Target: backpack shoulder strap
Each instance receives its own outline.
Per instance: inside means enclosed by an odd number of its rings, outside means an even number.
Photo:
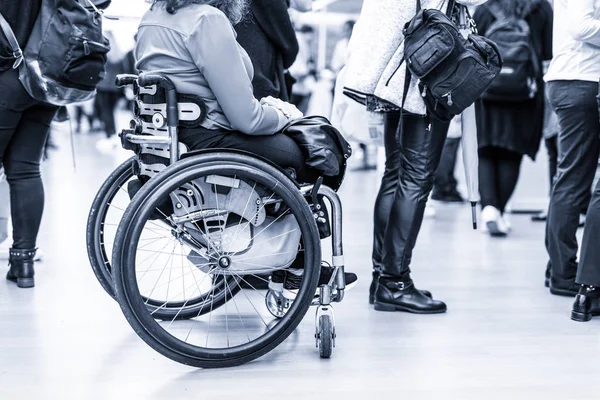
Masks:
[[[10,25],[2,15],[0,12],[0,27],[6,37],[11,48],[12,54],[15,59],[15,63],[13,65],[13,69],[17,69],[23,60],[23,53],[13,31]]]

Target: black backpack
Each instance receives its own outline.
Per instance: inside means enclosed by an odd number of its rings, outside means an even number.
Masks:
[[[485,36],[496,43],[500,51],[503,61],[503,66],[498,77],[492,83],[486,92],[482,95],[483,99],[491,101],[522,101],[534,98],[538,90],[537,85],[537,80],[540,75],[540,66],[537,54],[532,43],[530,28],[524,18],[532,8],[527,9],[521,16],[506,16],[502,9],[496,4],[490,4],[487,9],[494,15],[496,20],[491,24]]]
[[[92,0],[43,0],[41,9],[25,49],[21,51],[13,32],[5,21],[0,25],[11,46],[16,59],[14,68],[18,67],[20,80],[29,94],[37,100],[56,105],[64,105],[87,100],[94,97],[96,86],[104,77],[107,54],[110,49],[109,41],[102,35],[102,11],[98,9]]]
[[[422,9],[420,0],[417,0],[417,15],[404,26],[404,59],[407,63],[407,76],[405,82],[403,101],[406,101],[412,74],[419,82],[419,88],[426,105],[428,114],[442,120],[448,121],[465,110],[484,92],[500,72],[502,61],[498,48],[492,41],[473,33],[465,39],[451,19],[455,8],[455,0],[450,0],[446,13],[433,9]],[[469,10],[464,9],[465,14]]]

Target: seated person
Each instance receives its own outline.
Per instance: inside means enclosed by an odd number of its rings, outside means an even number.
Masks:
[[[301,150],[293,140],[280,132],[287,123],[303,116],[294,105],[272,98],[259,101],[254,98],[252,85],[253,69],[251,61],[246,52],[237,42],[233,24],[238,23],[245,14],[245,1],[239,0],[156,0],[141,21],[135,48],[136,68],[142,72],[165,72],[175,85],[178,93],[193,94],[203,98],[207,106],[207,115],[199,128],[181,129],[179,139],[192,150],[211,148],[229,148],[245,150],[263,157],[284,168],[294,168],[299,181],[310,179]]]
[[[136,67],[141,72],[163,72],[173,81],[178,93],[191,94],[201,97],[207,105],[207,116],[198,128],[180,128],[179,140],[191,149],[224,148],[244,150],[263,157],[284,168],[293,168],[298,180],[307,182],[312,180],[301,149],[291,138],[280,132],[287,123],[303,116],[294,105],[269,97],[258,102],[253,95],[252,79],[254,73],[251,61],[247,54],[237,42],[233,25],[241,21],[245,13],[246,0],[154,0],[152,7],[143,17],[139,29],[135,49]],[[331,274],[330,268],[322,268],[321,285]],[[348,287],[356,281],[356,275],[347,273],[346,280]]]

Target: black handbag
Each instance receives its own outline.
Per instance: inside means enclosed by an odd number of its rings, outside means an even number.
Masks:
[[[306,164],[324,177],[324,184],[335,190],[340,188],[346,170],[347,160],[352,154],[352,149],[350,145],[336,128],[332,126],[327,118],[320,116],[312,116],[308,117],[304,117],[289,123],[283,128],[282,132],[293,139],[299,146],[302,150],[306,158]]]
[[[473,33],[465,39],[451,19],[455,6],[455,0],[450,0],[446,13],[433,9],[421,9],[421,0],[417,0],[417,15],[404,26],[404,59],[407,63],[407,68],[403,102],[406,100],[412,74],[419,82],[419,88],[429,114],[441,120],[450,120],[472,104],[488,87],[500,72],[502,65],[502,60],[496,45],[488,39]]]

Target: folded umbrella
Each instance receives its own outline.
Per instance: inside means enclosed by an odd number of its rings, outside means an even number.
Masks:
[[[463,159],[468,198],[471,205],[473,226],[473,229],[477,229],[477,219],[476,206],[480,199],[479,191],[478,170],[478,147],[475,108],[473,104],[463,111],[461,120],[462,122],[462,143]],[[459,25],[462,34],[466,37],[473,32],[473,25],[466,6],[460,6]]]

